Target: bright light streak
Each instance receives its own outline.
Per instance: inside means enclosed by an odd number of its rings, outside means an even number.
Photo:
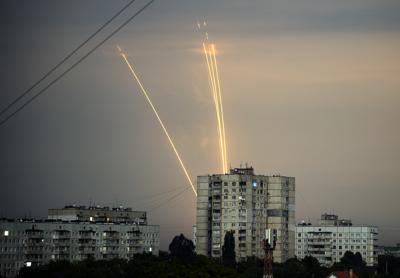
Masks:
[[[197,196],[197,193],[195,188],[180,156],[168,132],[159,115],[148,94],[134,70],[127,58],[125,54],[121,51],[119,47],[120,54],[123,59],[127,65],[132,75],[137,82],[143,94],[151,107],[159,122],[164,132],[167,137],[170,144],[173,149],[180,164],[189,183],[195,195]]]
[[[222,128],[223,144],[224,151],[225,167],[225,173],[227,173],[227,154],[225,130],[224,119],[223,107],[222,102],[221,89],[219,75],[216,57],[215,45],[213,43],[212,46],[212,51],[215,70],[216,73],[217,87],[219,107],[220,111]]]
[[[223,173],[227,173],[227,163],[225,154],[223,128],[223,123],[222,112],[220,108],[220,101],[218,85],[217,72],[216,65],[214,62],[212,48],[210,47],[209,55],[209,59],[211,63],[211,67],[214,85],[214,100],[216,108],[217,115],[220,140],[221,150],[223,169]]]
[[[219,140],[220,149],[221,153],[221,157],[222,169],[223,173],[228,173],[228,165],[226,141],[225,128],[223,110],[220,81],[217,61],[216,56],[216,52],[215,45],[211,44],[207,45],[203,42],[203,48],[208,70],[210,87],[212,92],[215,106],[218,126]]]
[[[223,144],[222,128],[221,121],[220,111],[218,103],[217,86],[216,84],[215,73],[212,61],[211,53],[212,52],[207,50],[205,43],[203,43],[203,47],[207,65],[209,76],[210,87],[213,94],[213,97],[216,110],[217,124],[219,136],[219,141],[221,153],[222,172],[226,174],[226,167]]]

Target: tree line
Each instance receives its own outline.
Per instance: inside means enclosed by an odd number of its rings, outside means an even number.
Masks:
[[[77,262],[61,261],[53,261],[48,264],[33,268],[23,267],[17,277],[22,278],[32,277],[49,278],[126,278],[130,277],[163,278],[181,277],[194,278],[220,277],[227,278],[254,278],[263,276],[263,260],[255,257],[249,257],[243,262],[235,262],[234,240],[233,233],[226,233],[222,250],[222,258],[218,260],[211,259],[205,256],[198,255],[194,252],[195,248],[193,242],[182,235],[176,236],[169,245],[169,253],[161,251],[158,257],[148,253],[135,255],[131,260],[118,259],[108,260],[99,260],[89,259]],[[331,268],[322,267],[316,259],[310,256],[300,260],[293,258],[281,264],[275,263],[273,267],[274,271],[274,278],[325,278],[332,272],[353,269],[359,278],[385,277],[389,278],[400,277],[400,259],[391,257],[380,257],[378,267],[374,269],[366,267],[359,253],[346,252],[340,263],[335,263]]]

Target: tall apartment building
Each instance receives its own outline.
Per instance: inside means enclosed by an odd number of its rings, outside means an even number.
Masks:
[[[277,230],[277,243],[273,254],[275,262],[283,262],[294,256],[295,222],[295,179],[292,177],[255,175],[253,167],[231,169],[229,174],[216,174],[197,177],[197,194],[196,245],[196,253],[215,258],[221,257],[224,238],[227,231],[234,231],[236,259],[240,261],[250,256],[264,257],[262,241],[265,237],[265,230],[269,228]]]
[[[0,275],[7,277],[15,277],[22,266],[35,266],[45,264],[53,260],[62,260],[77,261],[89,258],[100,259],[109,259],[118,258],[131,259],[136,253],[150,252],[158,256],[159,250],[159,225],[147,225],[145,213],[139,212],[143,217],[138,222],[132,221],[122,221],[118,222],[96,221],[94,216],[88,216],[89,220],[70,219],[66,220],[59,219],[33,220],[0,219]],[[81,207],[77,214],[83,211],[87,212],[90,208]],[[116,210],[108,209],[108,214]]]
[[[339,219],[337,215],[329,214],[323,214],[317,226],[304,223],[297,225],[296,230],[296,256],[301,259],[307,256],[314,256],[323,266],[330,266],[334,263],[340,261],[347,250],[355,253],[359,252],[368,266],[372,266],[377,264],[377,239],[378,231],[377,227],[371,226],[353,226],[351,220],[347,220]]]

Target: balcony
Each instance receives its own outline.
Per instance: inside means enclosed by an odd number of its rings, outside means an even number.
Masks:
[[[327,251],[331,251],[331,248],[325,247],[310,247],[310,245],[307,249],[307,250],[312,252],[315,251],[323,251],[323,252]]]
[[[111,239],[107,239],[103,241],[103,244],[108,247],[113,247],[121,245],[119,244],[119,240]]]
[[[79,254],[88,255],[94,254],[95,252],[95,247],[92,247],[80,246],[78,249]]]
[[[95,246],[96,244],[96,240],[94,239],[78,239],[78,246]]]
[[[95,237],[95,231],[87,230],[89,231],[84,230],[80,230],[82,231],[79,231],[79,238],[84,239],[90,239],[94,237]]]

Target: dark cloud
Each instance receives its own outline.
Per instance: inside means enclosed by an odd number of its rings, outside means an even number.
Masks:
[[[115,51],[116,43],[127,51],[150,93],[179,149],[192,176],[214,172],[219,170],[214,110],[208,89],[203,58],[195,51],[200,45],[202,35],[195,31],[196,20],[207,19],[210,35],[217,41],[225,106],[229,159],[234,166],[247,161],[253,164],[258,173],[278,173],[297,177],[297,218],[317,218],[320,213],[333,210],[358,222],[388,226],[400,226],[394,211],[398,210],[400,150],[398,146],[400,131],[396,121],[399,117],[399,50],[400,4],[396,1],[227,1],[158,1],[117,36],[0,129],[0,214],[14,217],[30,213],[36,216],[45,216],[47,208],[63,206],[65,202],[114,204],[121,203],[139,209],[150,209],[158,205],[169,196],[144,202],[137,201],[186,184],[186,180],[157,122]],[[0,2],[1,61],[0,108],[5,106],[128,1],[18,1]],[[182,231],[189,235],[195,220],[195,197],[188,190],[184,195],[150,214],[150,222],[162,224],[162,248],[166,247],[173,235]],[[382,243],[395,243],[397,234],[382,227]]]

